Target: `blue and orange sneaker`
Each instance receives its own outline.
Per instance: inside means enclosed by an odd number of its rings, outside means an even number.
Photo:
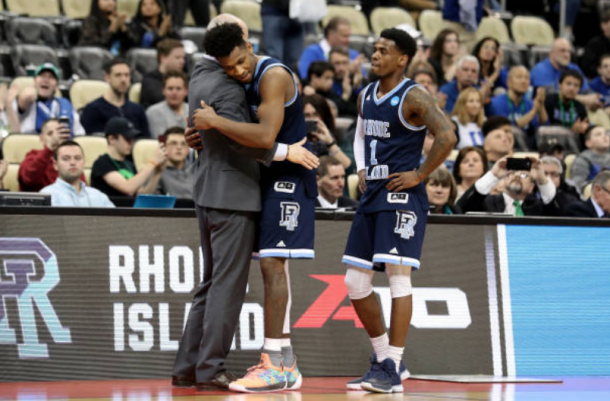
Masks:
[[[265,392],[281,391],[285,389],[287,384],[283,368],[274,366],[271,362],[269,354],[262,352],[260,363],[248,369],[248,373],[241,379],[232,382],[229,386],[229,390],[240,392],[254,393]]]
[[[381,393],[402,393],[404,390],[401,379],[396,370],[395,362],[391,358],[387,358],[377,365],[376,369],[371,369],[369,376],[361,383],[361,388],[367,391]]]
[[[302,385],[303,379],[301,374],[297,366],[296,355],[294,358],[294,362],[292,367],[288,367],[284,366],[284,372],[286,379],[287,385],[285,390],[295,390],[299,389]]]
[[[370,358],[371,368],[366,374],[359,378],[351,381],[346,384],[347,389],[352,390],[362,390],[361,383],[367,378],[368,378],[375,365],[379,365],[375,352]],[[410,373],[407,369],[403,361],[401,361],[399,368],[399,375],[401,380],[404,381],[410,377]]]

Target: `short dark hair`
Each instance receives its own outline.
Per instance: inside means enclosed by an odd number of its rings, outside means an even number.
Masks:
[[[187,85],[188,87],[188,78],[186,74],[184,72],[180,71],[170,70],[163,75],[163,86],[164,88],[166,84],[169,79],[174,78],[178,78],[182,79],[186,87]]]
[[[390,29],[385,29],[381,32],[380,37],[386,39],[394,41],[396,48],[402,53],[408,56],[410,62],[414,56],[417,50],[417,45],[415,41],[408,33],[403,30],[395,28],[388,28]]]
[[[69,146],[74,146],[79,147],[84,156],[84,151],[80,144],[72,140],[67,140],[59,145],[55,150],[53,154],[54,161],[55,160],[57,160],[58,156],[59,149]]]
[[[563,72],[562,72],[559,78],[559,83],[561,84],[566,78],[571,77],[577,79],[580,83],[581,88],[584,82],[583,77],[578,71],[571,69],[570,69]]]
[[[334,67],[329,62],[323,61],[318,61],[311,63],[309,67],[307,76],[308,80],[311,80],[312,76],[320,77],[327,71],[331,71],[335,73]]]
[[[44,122],[41,127],[40,132],[42,133],[47,125],[52,122],[56,122],[59,123],[59,119],[57,118],[51,118],[44,121]]]
[[[330,49],[328,60],[330,61],[332,55],[335,54],[340,54],[349,58],[349,50],[347,47],[341,46],[336,46]]]
[[[130,67],[129,63],[125,60],[121,58],[114,58],[104,64],[103,69],[106,74],[111,74],[112,70],[114,66],[123,64],[128,66],[130,69]]]
[[[169,128],[164,131],[163,135],[167,136],[166,137],[170,135],[177,134],[184,135],[185,131],[185,128],[178,126],[174,126]]]
[[[606,53],[599,57],[598,63],[598,67],[600,67],[605,59],[606,59],[610,58],[610,54],[608,53]]]
[[[157,59],[160,63],[161,56],[167,57],[174,49],[179,48],[184,48],[183,44],[180,40],[168,38],[163,40],[158,43],[156,48],[157,52]]]
[[[342,165],[342,164],[339,160],[332,156],[326,155],[319,157],[319,166],[317,169],[316,173],[318,177],[322,177],[328,174],[329,167],[332,166],[338,165]]]
[[[337,16],[330,19],[324,29],[324,37],[327,38],[330,31],[336,31],[338,28],[338,26],[343,24],[352,26],[350,20],[344,17]]]
[[[246,42],[244,41],[242,28],[238,24],[232,23],[223,23],[207,31],[204,38],[204,46],[206,53],[213,57],[218,58],[227,56],[237,47],[246,46]]]
[[[606,23],[610,21],[610,10],[605,10],[601,16],[600,21],[604,23]]]
[[[488,118],[485,122],[482,127],[483,135],[486,136],[491,132],[503,126],[508,125],[512,125],[511,120],[506,117],[502,116],[493,116]]]

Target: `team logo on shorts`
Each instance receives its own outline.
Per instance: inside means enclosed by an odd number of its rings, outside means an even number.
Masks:
[[[294,231],[298,226],[298,218],[300,211],[300,205],[295,202],[281,202],[281,215],[280,226],[285,228],[289,231]]]
[[[290,182],[279,182],[279,181],[274,184],[274,189],[276,192],[289,193],[294,193],[295,191],[296,186],[294,183]]]
[[[396,211],[397,217],[397,221],[394,233],[398,234],[404,239],[409,239],[415,235],[414,228],[417,222],[417,217],[415,213],[411,211]]]
[[[404,204],[408,203],[409,198],[409,194],[407,193],[388,193],[387,196],[387,202],[390,203],[397,203]]]

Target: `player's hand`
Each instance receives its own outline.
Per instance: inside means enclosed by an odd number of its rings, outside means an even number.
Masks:
[[[366,189],[366,169],[365,171],[364,169],[357,172],[359,180],[358,187],[358,188],[361,193],[364,193]]]
[[[316,156],[303,146],[307,140],[306,136],[299,142],[288,146],[287,160],[292,163],[301,165],[309,170],[313,170],[319,166],[319,160]]]
[[[213,123],[214,118],[218,116],[217,115],[213,108],[206,105],[204,101],[201,101],[201,109],[196,109],[193,115],[193,125],[199,130],[206,130],[214,128]]]
[[[414,187],[422,181],[419,176],[416,169],[406,172],[394,173],[389,175],[388,178],[392,180],[386,185],[387,191],[399,192],[399,191]]]
[[[189,148],[196,150],[202,150],[202,140],[201,136],[198,131],[195,127],[190,127],[189,117],[187,117],[187,128],[184,135]]]

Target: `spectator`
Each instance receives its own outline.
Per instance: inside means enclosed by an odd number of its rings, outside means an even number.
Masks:
[[[566,213],[567,216],[575,217],[610,218],[610,171],[601,171],[594,179],[592,183],[591,197],[585,202],[574,202],[567,208]]]
[[[587,111],[584,105],[576,99],[578,93],[583,83],[583,76],[576,71],[572,70],[567,70],[562,73],[559,79],[559,93],[548,95],[545,101],[545,107],[549,120],[549,124],[560,125],[568,128],[577,134],[584,134],[589,126]]]
[[[483,6],[484,0],[471,0],[467,1],[461,0],[445,0],[443,8],[443,27],[452,29],[458,33],[460,37],[462,45],[466,46],[467,50],[471,50],[476,40],[475,34],[483,15]]]
[[[171,195],[183,199],[193,199],[193,174],[191,170],[191,166],[187,163],[187,158],[189,154],[189,149],[184,135],[185,129],[179,126],[168,128],[164,133],[165,145],[167,152],[167,162],[162,172],[157,191],[162,194]]]
[[[0,86],[0,142],[10,133],[20,133],[21,130],[18,113],[13,106],[13,104],[19,93],[19,85],[13,82],[8,89],[4,84]],[[0,158],[2,154],[0,145]]]
[[[121,116],[131,121],[140,133],[140,137],[150,137],[149,129],[145,111],[141,106],[130,101],[127,97],[130,81],[130,70],[129,65],[124,61],[119,59],[115,59],[105,65],[104,69],[105,73],[105,80],[109,85],[109,89],[105,92],[103,96],[86,105],[82,112],[82,121],[88,134],[104,132],[106,125],[111,118]]]
[[[610,54],[610,10],[606,10],[601,17],[600,23],[602,34],[593,38],[587,43],[584,54],[581,60],[581,65],[585,73],[588,78],[594,78],[598,70],[595,69],[599,64],[603,55]]]
[[[361,69],[356,69],[353,74],[350,71],[349,50],[345,47],[336,47],[331,49],[329,56],[329,63],[333,66],[335,74],[332,89],[335,95],[341,97],[342,100],[346,102],[356,103],[359,94],[363,87],[363,77]]]
[[[130,16],[125,12],[117,12],[117,7],[116,0],[93,0],[91,3],[91,8],[89,16],[83,22],[81,35],[78,46],[98,46],[110,50],[116,56],[126,52],[133,45],[131,39],[128,33],[128,28],[126,22]]]
[[[530,75],[528,70],[523,66],[512,67],[508,75],[508,92],[503,94],[498,95],[492,98],[489,108],[489,113],[492,117],[497,115],[509,118],[513,126],[520,128],[532,138],[534,137],[537,126],[547,124],[548,116],[545,107],[546,93],[544,88],[538,88],[533,102],[525,96],[530,86]]]
[[[582,72],[576,64],[571,63],[571,56],[572,48],[570,42],[562,38],[558,38],[553,42],[549,56],[534,66],[531,71],[531,82],[534,87],[538,87],[542,86],[549,87],[548,89],[558,89],[559,79],[562,73],[567,70],[575,70],[582,75]],[[581,87],[582,91],[589,88],[584,78]]]
[[[152,105],[160,102],[164,100],[164,96],[163,92],[164,84],[163,78],[166,73],[172,71],[183,71],[185,63],[185,54],[184,47],[181,41],[174,39],[164,39],[157,46],[157,57],[159,66],[156,70],[149,72],[143,77],[141,91],[140,104],[146,109]]]
[[[512,132],[510,119],[500,116],[489,117],[483,125],[482,130],[485,138],[483,147],[489,164],[490,169],[497,161],[506,156],[512,155],[514,143],[514,136]]]
[[[186,128],[186,119],[189,114],[188,104],[184,102],[188,92],[188,79],[184,73],[180,71],[170,71],[164,75],[164,82],[163,93],[165,100],[149,107],[146,112],[152,137],[157,138],[170,127],[179,127]]]
[[[601,95],[601,101],[606,110],[610,115],[610,53],[601,56],[597,69],[599,75],[593,79],[589,83],[589,87],[595,92]]]
[[[457,193],[456,184],[452,175],[444,166],[440,166],[427,177],[425,178],[424,183],[430,206],[430,213],[435,214],[445,214],[450,215],[457,214],[461,214],[461,210],[454,204]]]
[[[582,151],[575,159],[571,168],[571,177],[577,187],[581,190],[602,170],[610,168],[610,138],[609,134],[604,127],[600,127],[590,126],[585,133],[585,144],[586,150]]]
[[[196,26],[201,27],[207,27],[210,20],[210,0],[169,0],[167,4],[175,26],[177,29],[183,25],[186,16],[187,10],[190,7],[193,18]]]
[[[70,131],[76,135],[84,135],[85,131],[80,121],[79,115],[68,99],[55,96],[60,76],[58,68],[54,65],[50,63],[43,63],[35,71],[34,87],[30,87],[24,88],[13,102],[13,108],[18,113],[21,131],[23,133],[40,133],[44,122],[51,118],[56,118],[60,116],[64,116],[70,118]]]
[[[424,143],[422,149],[422,154],[420,160],[420,166],[428,156],[429,152],[432,147],[434,141],[434,137],[429,130],[426,130],[426,134],[424,139]],[[454,161],[447,158],[442,164],[450,171],[452,171],[454,167]]]
[[[146,194],[155,193],[162,171],[166,162],[166,150],[164,146],[160,145],[153,157],[140,172],[137,171],[132,158],[132,143],[139,133],[133,124],[124,117],[113,117],[108,122],[105,129],[105,133],[108,144],[108,153],[101,156],[94,162],[91,177],[91,186],[98,189],[109,196],[134,196],[141,193]]]
[[[492,92],[498,88],[507,88],[508,68],[502,65],[503,59],[502,53],[500,48],[500,44],[495,38],[485,37],[478,42],[473,49],[472,53],[478,60],[480,64],[479,82],[482,84],[487,84]]]
[[[422,61],[415,62],[414,60],[407,72],[407,77],[411,78],[417,83],[423,86],[430,94],[439,108],[444,109],[447,96],[444,94],[439,93],[437,83],[436,75],[432,66],[428,62]]]
[[[444,93],[447,97],[445,108],[446,113],[452,113],[456,102],[460,92],[469,87],[473,87],[480,88],[477,84],[480,66],[478,61],[474,56],[468,55],[462,58],[458,61],[457,68],[456,78],[450,82],[445,84],[440,88],[440,92]]]
[[[556,189],[552,181],[547,178],[538,159],[532,158],[532,166],[531,171],[507,171],[506,166],[507,157],[503,157],[494,164],[493,168],[478,180],[462,197],[458,202],[458,206],[465,212],[480,212],[503,213],[515,216],[530,216],[553,215],[557,214],[556,206],[553,201],[556,194]],[[491,190],[495,187],[502,178],[507,179],[502,194],[490,195]],[[537,185],[540,197],[533,193]]]
[[[452,121],[454,121],[457,127],[458,142],[455,149],[461,149],[468,146],[483,146],[484,140],[481,128],[485,120],[485,115],[483,107],[483,100],[481,92],[471,86],[462,91],[459,96],[454,107]]]
[[[307,78],[310,65],[316,61],[327,61],[330,51],[334,47],[348,47],[351,34],[351,25],[348,19],[341,17],[332,17],[324,29],[324,34],[325,38],[319,43],[310,45],[303,51],[299,60],[299,66],[298,71],[302,79]],[[356,69],[360,69],[365,56],[363,56],[353,49],[349,49],[350,63],[350,71],[353,73]]]
[[[167,12],[164,4],[162,0],[140,0],[138,6],[136,15],[129,24],[129,33],[131,40],[135,46],[143,48],[152,48],[156,46],[158,42],[166,38],[170,38],[179,39],[179,35],[174,32],[172,25],[172,17]]]
[[[540,159],[546,176],[552,181],[556,188],[557,193],[554,201],[559,212],[559,216],[564,216],[568,206],[572,203],[580,201],[581,197],[579,190],[565,179],[563,176],[563,167],[561,161],[555,157],[551,156],[545,156]]]
[[[358,202],[348,197],[343,195],[345,185],[346,175],[345,170],[341,162],[332,156],[322,156],[317,171],[317,183],[319,195],[316,200],[316,207],[327,209],[340,209],[344,210],[347,208],[353,209],[358,206]]]
[[[304,42],[304,28],[301,22],[295,19],[289,18],[289,0],[262,0],[261,9],[261,16],[263,28],[263,40],[265,44],[265,48],[268,55],[281,61],[292,68],[298,61],[303,50]],[[304,79],[306,75],[301,75]],[[305,73],[308,71],[306,66]]]
[[[4,178],[8,170],[8,166],[9,164],[6,160],[0,159],[0,190],[5,190],[4,185]]]
[[[332,91],[332,87],[335,74],[334,68],[330,63],[323,61],[316,61],[311,64],[308,73],[308,78],[309,84],[304,89],[303,93],[306,95],[318,94],[334,102],[337,107],[339,115],[357,116],[358,112],[356,102],[351,100],[345,101],[341,96],[337,95]]]
[[[444,29],[436,37],[430,50],[428,61],[434,68],[436,74],[438,88],[453,80],[456,74],[458,61],[462,56],[459,43],[459,36],[457,32],[451,29]]]
[[[482,148],[470,146],[460,149],[456,158],[453,170],[453,176],[457,185],[457,195],[455,201],[459,200],[466,191],[480,178],[488,171],[488,160],[485,152]]]
[[[39,138],[43,145],[43,150],[32,150],[28,152],[19,167],[18,178],[21,191],[38,192],[43,188],[55,182],[58,176],[58,172],[53,165],[53,154],[60,144],[64,142],[70,138],[70,132],[68,127],[59,123],[59,120],[51,118],[47,120],[42,126],[42,131]]]
[[[55,151],[53,155],[53,164],[58,173],[58,177],[54,183],[43,188],[40,192],[51,195],[51,202],[52,206],[68,207],[114,207],[114,205],[105,194],[94,188],[89,187],[82,179],[85,164],[84,159],[84,152],[80,145],[76,142],[69,140],[60,144]]]

